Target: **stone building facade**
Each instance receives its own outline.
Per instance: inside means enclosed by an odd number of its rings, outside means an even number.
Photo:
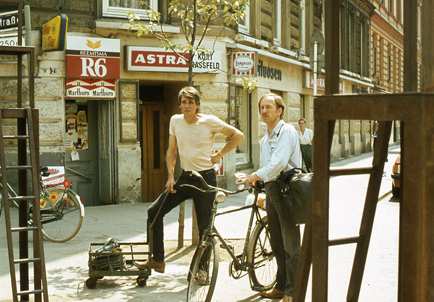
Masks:
[[[127,30],[126,12],[133,10],[140,14],[142,22],[149,22],[143,7],[120,1],[97,0],[33,1],[23,1],[31,7],[32,29],[32,44],[36,49],[36,105],[40,110],[41,165],[64,165],[75,190],[84,197],[85,205],[93,205],[154,200],[162,190],[167,177],[164,156],[167,147],[170,116],[180,112],[177,101],[177,91],[187,85],[187,74],[181,66],[169,65],[175,61],[161,47],[161,42],[150,35],[137,36],[136,32]],[[309,128],[313,128],[313,79],[310,58],[313,53],[311,37],[314,32],[324,29],[324,12],[323,1],[317,0],[250,1],[246,18],[235,27],[228,27],[221,36],[215,37],[221,25],[214,24],[204,42],[205,47],[216,50],[208,65],[220,67],[195,76],[193,85],[199,88],[202,94],[201,112],[214,115],[242,130],[246,138],[237,149],[225,156],[217,171],[219,184],[231,189],[235,187],[234,172],[239,171],[249,172],[259,167],[259,141],[265,133],[266,126],[260,119],[257,103],[262,94],[272,92],[282,96],[287,106],[284,120],[297,127],[297,120],[305,117]],[[351,31],[341,31],[342,49],[352,51],[347,57],[343,55],[341,65],[341,93],[355,93],[368,92],[374,85],[369,75],[369,35],[373,10],[370,0],[342,0],[343,21],[351,25]],[[333,160],[370,151],[370,121],[338,121],[332,149]],[[65,14],[69,18],[66,49],[61,51],[42,51],[41,27],[58,14]],[[233,53],[255,54],[258,87],[250,93],[243,89],[237,74],[232,71]],[[7,106],[15,93],[13,73],[17,63],[2,57],[0,63],[0,106]],[[179,25],[168,13],[169,0],[144,1],[162,14],[163,30],[175,42],[184,43]],[[217,151],[225,142],[225,136],[218,135],[214,146]],[[324,72],[318,82],[318,94],[324,92]],[[169,62],[167,66],[159,65],[156,58]]]
[[[370,55],[371,75],[374,85],[372,89],[372,93],[398,93],[403,92],[404,86],[404,13],[404,4],[402,0],[393,0],[389,1],[377,0],[372,1],[375,6],[375,12],[372,17],[372,25],[370,39],[371,46]],[[400,122],[394,120],[390,142],[392,144],[400,144]],[[420,27],[420,22],[419,20],[418,37],[418,50],[417,57],[419,74],[417,87],[420,92],[421,81],[420,70],[422,57],[421,50]],[[421,3],[419,0],[418,14],[420,17]]]

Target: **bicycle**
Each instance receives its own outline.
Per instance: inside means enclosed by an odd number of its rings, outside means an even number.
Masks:
[[[40,209],[42,229],[42,233],[45,238],[54,242],[65,242],[73,238],[80,230],[85,212],[81,199],[69,186],[67,181],[65,185],[45,186],[42,181],[42,177],[39,179],[40,189]],[[28,220],[28,225],[33,225],[33,207],[29,201],[27,222]],[[19,196],[11,186],[7,183],[8,198]],[[40,167],[41,176],[50,176],[48,167]],[[3,201],[3,186],[0,181],[0,214]],[[15,200],[10,200],[17,209],[19,205]]]
[[[214,202],[210,224],[202,236],[200,245],[197,247],[191,262],[188,277],[187,302],[201,301],[210,302],[213,294],[217,279],[219,263],[219,247],[215,237],[217,237],[221,243],[221,247],[227,251],[232,259],[229,265],[229,275],[236,279],[238,279],[248,274],[252,290],[257,291],[261,291],[271,289],[276,283],[277,264],[271,248],[268,230],[268,225],[267,216],[261,216],[258,196],[264,190],[259,181],[254,188],[239,187],[237,191],[228,191],[224,189],[208,185],[199,173],[193,171],[192,173],[199,178],[207,189],[204,190],[189,184],[182,185],[191,187],[204,192],[216,192],[215,202]],[[216,216],[223,215],[251,208],[250,218],[243,250],[242,254],[235,255],[232,247],[227,243],[217,230],[214,224]],[[252,204],[228,211],[217,213],[217,206],[226,200],[226,196],[240,193],[249,190],[254,190],[254,200]],[[251,231],[254,219],[255,223],[252,233]]]

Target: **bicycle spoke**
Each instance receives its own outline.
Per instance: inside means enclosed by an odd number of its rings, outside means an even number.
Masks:
[[[272,251],[271,248],[268,231],[268,224],[258,224],[254,231],[251,239],[252,241],[249,247],[248,261],[252,264],[252,267],[249,271],[249,276],[251,280],[252,288],[256,290],[266,290],[272,288],[276,281],[277,265],[276,260]],[[263,221],[267,222],[266,217],[264,217]]]
[[[69,240],[75,236],[81,227],[83,216],[82,218],[81,209],[79,202],[72,193],[62,187],[47,188],[45,196],[49,196],[50,200],[47,200],[47,204],[45,208],[41,210],[42,223],[44,236],[51,241],[62,242]]]
[[[187,294],[187,301],[196,302],[211,301],[211,300],[216,282],[218,270],[219,252],[219,248],[214,238],[208,238],[206,247],[203,246],[199,246],[192,261],[193,263],[191,270],[189,273],[189,284]]]

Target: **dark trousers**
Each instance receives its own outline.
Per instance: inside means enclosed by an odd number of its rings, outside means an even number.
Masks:
[[[292,296],[295,284],[295,280],[300,252],[300,230],[298,224],[297,226],[289,222],[289,221],[283,200],[283,195],[280,190],[280,184],[276,181],[265,183],[266,197],[266,210],[268,218],[268,225],[270,236],[270,243],[277,262],[277,282],[275,288],[281,291],[285,291],[285,295]]]
[[[300,145],[302,154],[302,157],[306,167],[307,172],[312,172],[312,145]]]
[[[176,193],[169,193],[165,201],[166,191],[161,194],[148,209],[148,226],[152,224],[161,206],[161,209],[153,226],[153,259],[160,261],[164,261],[164,225],[163,220],[165,215],[180,204],[189,198],[193,199],[199,230],[199,234],[202,238],[205,229],[209,226],[215,194],[216,193],[205,193],[190,187],[181,187],[182,184],[190,184],[204,189],[204,186],[198,177],[191,174],[192,173],[184,170],[174,186]],[[207,184],[214,186],[217,184],[215,171],[211,169],[205,171],[199,172],[203,177]]]

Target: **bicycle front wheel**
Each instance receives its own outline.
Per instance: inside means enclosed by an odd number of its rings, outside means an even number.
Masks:
[[[216,285],[219,262],[219,247],[214,237],[208,237],[204,245],[198,246],[193,257],[189,272],[188,273],[188,279],[187,302],[210,302]]]
[[[277,263],[271,248],[270,237],[268,231],[268,221],[267,217],[263,217],[261,222],[257,223],[252,233],[251,239],[248,247],[247,256],[247,261],[252,265],[248,272],[251,284],[253,290],[261,291],[270,289],[276,284]]]
[[[63,187],[56,186],[45,189],[45,194],[41,191],[40,200],[40,208],[42,228],[43,236],[49,240],[56,242],[64,242],[70,240],[77,234],[81,227],[83,218],[82,208],[78,199],[77,199],[72,191]]]

